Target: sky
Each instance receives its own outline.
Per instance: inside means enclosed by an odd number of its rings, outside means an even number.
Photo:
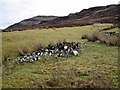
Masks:
[[[70,14],[71,13],[79,12],[83,9],[85,9],[96,6],[103,6],[113,4],[118,4],[119,0],[0,0],[0,29],[3,29],[13,24],[21,21],[22,20],[33,17],[39,15],[44,15],[49,16],[47,15],[61,16],[65,16]]]

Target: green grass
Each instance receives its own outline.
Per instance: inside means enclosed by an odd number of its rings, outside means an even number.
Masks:
[[[13,32],[7,33],[9,32],[3,33],[3,54],[7,54],[6,53],[10,55],[10,56],[14,56],[15,54],[17,55],[16,51],[17,49],[18,48],[22,46],[27,46],[31,48],[38,43],[43,43],[41,44],[48,45],[46,44],[51,43],[58,42],[59,40],[63,41],[62,40],[66,39],[66,41],[81,41],[80,39],[82,34],[86,33],[90,33],[94,31],[94,29],[95,31],[97,27],[95,28],[90,27],[92,26],[87,26],[83,27],[79,27],[69,28],[64,28],[54,29],[56,30],[52,29],[48,29],[36,30],[20,31],[22,32],[18,31]]]
[[[11,74],[5,74],[9,72],[3,65],[3,77],[2,86],[5,88],[15,87],[17,88],[22,87],[26,88],[31,87],[95,87],[108,88],[106,87],[113,88],[117,88],[118,86],[118,73],[117,69],[118,61],[118,54],[117,47],[113,46],[112,47],[96,42],[89,42],[83,45],[83,53],[76,57],[71,57],[64,59],[59,59],[58,61],[52,57],[51,58],[50,56],[48,61],[44,61],[44,57],[41,61],[39,61],[32,63],[26,63],[23,65],[15,65],[15,69],[12,70]],[[41,43],[44,45],[46,45],[50,43],[53,43],[64,40],[68,41],[83,42],[86,40],[82,40],[81,37],[82,35],[87,33],[90,34],[100,28],[111,25],[112,24],[98,24],[100,25],[93,26],[71,27],[60,28],[52,29],[44,29],[40,30],[38,29],[34,30],[22,31],[8,32],[2,33],[3,39],[3,45],[2,50],[3,48],[3,52],[2,56],[7,55],[9,55],[12,59],[16,58],[18,54],[17,52],[17,48],[19,48],[23,46],[26,46],[30,48],[30,49],[34,48],[36,44]]]
[[[104,31],[102,32],[118,32],[118,28],[113,28],[115,29],[112,29]]]

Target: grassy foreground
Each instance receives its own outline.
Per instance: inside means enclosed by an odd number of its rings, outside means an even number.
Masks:
[[[5,88],[11,88],[15,87],[17,88],[22,87],[26,88],[31,87],[90,87],[113,88],[117,88],[118,86],[118,47],[114,46],[109,46],[95,42],[89,42],[83,45],[83,53],[76,57],[70,57],[66,59],[63,59],[57,60],[51,57],[50,56],[48,61],[44,61],[44,57],[41,61],[38,61],[34,63],[27,63],[23,65],[16,65],[14,69],[12,70],[10,74],[5,74],[9,71],[3,66],[3,76],[2,87]],[[50,43],[53,43],[64,40],[68,41],[83,42],[86,40],[82,40],[81,37],[82,35],[87,33],[91,34],[92,32],[104,27],[109,26],[111,25],[109,24],[98,24],[100,25],[96,25],[77,27],[69,27],[52,29],[32,30],[24,31],[6,32],[2,33],[3,39],[2,37],[3,42],[2,45],[3,45],[2,49],[3,53],[2,56],[9,55],[12,59],[11,61],[17,57],[18,54],[16,49],[26,47],[31,51],[35,48],[36,45],[40,43],[44,45],[46,45]],[[115,32],[118,29],[114,29]],[[10,64],[12,65],[12,61]]]

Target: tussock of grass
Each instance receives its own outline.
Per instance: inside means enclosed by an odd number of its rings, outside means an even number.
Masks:
[[[22,48],[18,48],[18,52],[19,56],[22,56],[28,53],[29,52],[28,47],[20,47]]]
[[[39,49],[46,47],[41,43],[37,43],[39,44],[34,45],[33,49],[34,51],[41,50]]]
[[[82,39],[87,39],[87,40],[92,42],[99,41],[101,43],[106,44],[112,46],[118,46],[118,38],[117,37],[113,37],[105,35],[101,34],[103,33],[98,32],[94,31],[96,32],[92,32],[94,33],[90,35],[88,34],[84,34],[82,37]]]
[[[87,34],[83,34],[85,35],[82,35],[81,39],[87,39],[88,35]]]

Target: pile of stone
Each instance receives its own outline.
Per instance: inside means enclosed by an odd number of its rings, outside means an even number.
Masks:
[[[39,48],[38,50],[31,52],[33,53],[28,53],[24,55],[20,56],[16,59],[17,60],[12,61],[18,64],[25,62],[31,62],[32,64],[32,62],[41,60],[41,57],[44,56],[52,56],[56,58],[60,58],[72,56],[78,56],[82,51],[82,47],[81,43],[71,42],[61,42],[63,43],[60,42],[53,45],[51,44],[50,43],[47,47],[43,48]]]

